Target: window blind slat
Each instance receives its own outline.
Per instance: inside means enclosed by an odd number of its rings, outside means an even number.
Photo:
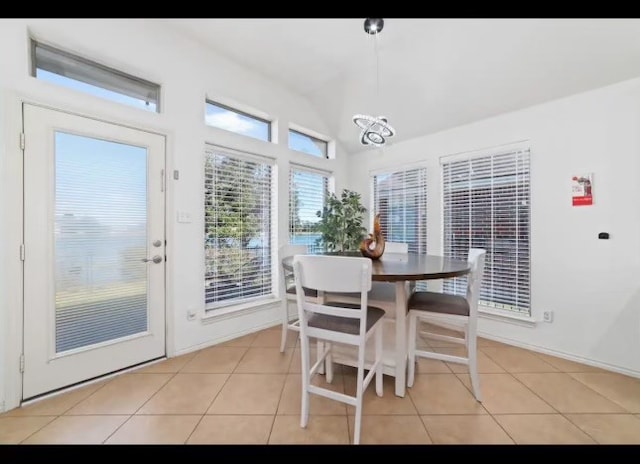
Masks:
[[[289,243],[296,245],[306,245],[309,253],[315,253],[322,250],[315,242],[321,237],[318,229],[320,218],[317,213],[322,211],[325,205],[328,194],[329,177],[322,174],[301,169],[291,168],[289,178]]]
[[[382,233],[386,241],[408,243],[409,252],[422,253],[427,253],[427,186],[426,167],[410,169],[374,175],[372,179],[374,195],[373,201],[372,214],[379,213]],[[426,289],[426,285],[423,281],[417,284],[417,289]]]
[[[444,238],[444,255],[456,259],[466,259],[470,247],[486,248],[487,252],[486,264],[480,299],[484,305],[526,314],[530,314],[530,279],[529,238],[530,218],[529,205],[530,201],[529,176],[530,153],[528,148],[458,160],[442,162]],[[444,280],[444,291],[463,295],[466,290],[465,278]]]
[[[274,211],[272,166],[267,162],[242,158],[215,150],[206,150],[205,156],[205,302],[209,310],[273,294],[272,275],[272,247],[274,230],[271,226]]]

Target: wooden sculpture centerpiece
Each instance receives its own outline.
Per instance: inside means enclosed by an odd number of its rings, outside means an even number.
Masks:
[[[379,213],[375,215],[374,222],[373,233],[370,233],[369,236],[362,241],[359,248],[363,256],[367,257],[374,260],[378,259],[383,255],[385,247],[385,240],[382,234],[380,224],[380,215]]]

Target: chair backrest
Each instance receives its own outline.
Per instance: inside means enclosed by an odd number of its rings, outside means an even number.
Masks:
[[[351,319],[360,319],[360,336],[364,337],[366,332],[367,301],[368,293],[371,288],[372,264],[370,258],[312,255],[296,255],[293,260],[296,289],[296,295],[298,306],[298,313],[302,335],[313,336],[340,341],[341,337],[335,338],[329,334],[330,330],[311,327],[307,325],[309,318],[314,314],[321,314]],[[344,293],[360,292],[360,307],[356,309],[325,305],[306,300],[303,288],[313,289],[321,292]]]
[[[294,281],[293,270],[284,268],[282,261],[285,257],[298,255],[299,254],[306,254],[309,248],[305,245],[292,245],[288,244],[280,246],[279,250],[278,267],[280,271],[280,290],[284,296],[286,294],[286,290],[290,285],[294,285]]]
[[[467,289],[466,298],[469,304],[470,310],[470,315],[474,316],[477,312],[477,308],[479,299],[485,264],[486,250],[477,248],[471,248],[468,253],[468,261],[471,265],[471,271],[467,277]]]

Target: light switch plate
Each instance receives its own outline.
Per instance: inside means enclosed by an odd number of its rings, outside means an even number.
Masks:
[[[192,221],[192,217],[190,212],[184,211],[178,211],[177,214],[177,222],[180,223],[191,223]]]

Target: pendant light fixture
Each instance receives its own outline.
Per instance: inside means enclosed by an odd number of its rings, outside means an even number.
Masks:
[[[388,124],[388,119],[384,116],[372,116],[361,114],[357,114],[353,116],[353,122],[361,129],[360,138],[360,143],[364,145],[371,145],[379,148],[385,144],[387,139],[395,135],[395,131],[392,126]],[[380,18],[367,18],[364,22],[364,29],[367,34],[374,36],[374,49],[376,57],[376,96],[375,100],[379,102],[379,65],[378,36],[384,26],[384,20]]]

